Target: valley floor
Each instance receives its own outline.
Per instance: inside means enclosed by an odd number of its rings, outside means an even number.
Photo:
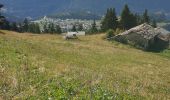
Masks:
[[[47,34],[40,35],[24,33],[18,33],[7,31],[1,31],[5,34],[0,34],[0,99],[7,99],[5,100],[14,99],[49,100],[60,99],[65,100],[70,99],[79,100],[83,99],[84,100],[110,100],[114,99],[119,100],[131,100],[142,99],[153,100],[166,100],[170,99],[170,49],[160,53],[145,52],[116,42],[110,42],[102,39],[103,35],[95,35],[80,37],[79,40],[69,40],[67,41],[62,38],[62,36],[54,35],[45,35]]]

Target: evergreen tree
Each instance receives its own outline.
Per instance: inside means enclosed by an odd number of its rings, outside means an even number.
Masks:
[[[113,9],[110,9],[109,18],[110,24],[109,22],[109,27],[114,30],[116,30],[116,29],[118,26],[118,20],[116,14],[115,9],[111,8]]]
[[[6,21],[5,17],[3,15],[2,17],[1,10],[3,7],[2,3],[1,5],[0,3],[0,29],[5,29],[5,25],[4,25]]]
[[[42,32],[47,33],[48,33],[48,24],[45,24],[43,28],[45,30]]]
[[[143,23],[150,23],[150,19],[148,14],[148,10],[146,8],[143,14]]]
[[[34,33],[34,24],[33,23],[29,23],[27,31],[28,32]],[[24,30],[25,32],[25,29]]]
[[[58,25],[56,25],[56,28],[55,33],[61,34],[62,32],[61,27]]]
[[[77,30],[75,25],[74,24],[71,31],[76,32]]]
[[[132,13],[130,17],[131,21],[131,25],[130,28],[134,27],[138,25],[138,19],[135,14]]]
[[[55,28],[53,23],[50,23],[49,26],[48,30],[50,31],[48,32],[52,34],[55,33]]]
[[[29,26],[29,32],[34,33],[41,33],[40,29],[39,24],[35,23],[30,23]]]
[[[11,30],[9,29],[11,29],[10,22],[5,19],[5,21],[4,19],[1,27],[1,29]]]
[[[137,25],[137,20],[135,16],[135,15],[132,14],[127,4],[124,6],[124,8],[121,14],[121,21],[120,19],[121,26],[123,29],[127,29],[126,30],[131,28]]]
[[[28,32],[29,30],[29,22],[27,18],[25,18],[23,24],[23,30],[24,32]]]
[[[14,31],[18,31],[17,23],[16,22],[12,22],[14,23],[11,23],[11,30]]]
[[[91,30],[90,28],[91,33],[95,33],[99,31],[98,30],[96,26],[96,21],[94,20],[92,24]]]
[[[157,27],[157,23],[155,19],[152,21],[152,25],[155,29]]]
[[[23,32],[23,28],[22,23],[19,23],[18,26],[18,32]]]
[[[51,25],[51,29],[52,33],[55,33],[55,28],[53,22]]]
[[[34,25],[35,29],[35,33],[41,33],[40,27],[38,23],[37,23],[35,24]]]
[[[81,24],[80,23],[77,30],[80,31],[84,30],[83,29],[83,25]]]
[[[136,12],[135,16],[137,24],[138,25],[142,24],[143,22],[142,21],[142,17],[138,14]]]
[[[108,11],[107,12],[102,22],[102,26],[101,27],[102,31],[105,31],[110,29],[114,29],[115,30],[118,26],[118,21],[115,10],[114,8],[110,8],[106,10]]]

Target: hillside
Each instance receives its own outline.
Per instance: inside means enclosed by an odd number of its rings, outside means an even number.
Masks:
[[[140,1],[134,0],[49,0],[14,0],[1,0],[0,3],[4,4],[5,5],[7,9],[6,10],[7,13],[13,15],[13,16],[28,17],[28,16],[33,17],[40,17],[46,15],[54,14],[64,12],[81,11],[88,11],[92,12],[96,14],[103,14],[109,6],[110,7],[115,7],[118,13],[121,11],[124,5],[124,4],[128,4],[133,11],[140,12],[145,10],[143,9],[149,9],[150,12],[165,12],[167,16],[168,15],[170,16],[169,14],[170,8],[169,6],[170,2],[169,0],[144,0]]]
[[[21,100],[30,99],[40,100],[45,99],[53,100],[54,99],[71,99],[78,100],[83,99],[87,100],[92,99],[98,100],[99,99],[110,100],[114,99],[119,100],[125,99],[134,100],[138,99],[159,100],[166,100],[170,99],[170,50],[159,53],[146,52],[139,50],[133,48],[116,42],[109,42],[102,39],[103,35],[95,35],[80,37],[79,40],[73,40],[65,41],[61,36],[55,35],[46,35],[48,34],[41,35],[24,33],[24,34],[14,32],[6,31],[0,31],[0,78],[1,76],[0,85],[0,99],[23,99]]]

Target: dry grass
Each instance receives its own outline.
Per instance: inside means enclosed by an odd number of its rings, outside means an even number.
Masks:
[[[7,31],[3,31],[5,35],[0,35],[0,77],[2,77],[0,84],[0,98],[9,99],[51,99],[84,99],[142,99],[165,100],[170,99],[170,56],[170,52],[168,49],[166,52],[160,53],[145,52],[116,42],[109,42],[105,40],[102,40],[103,34],[99,35],[95,35],[80,37],[79,40],[71,40],[65,41],[62,36],[54,35],[49,35],[45,34],[41,35],[37,35],[28,33],[19,33]]]

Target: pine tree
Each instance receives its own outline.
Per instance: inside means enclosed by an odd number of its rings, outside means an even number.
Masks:
[[[84,30],[83,29],[83,25],[81,24],[80,23],[77,30],[80,31]]]
[[[110,8],[106,10],[108,11],[107,12],[102,22],[102,26],[101,27],[102,31],[105,31],[110,29],[114,29],[115,30],[118,26],[118,21],[115,10],[114,8]]]
[[[1,14],[1,11],[4,6],[3,4],[0,4],[0,29],[3,29],[10,30],[10,25],[9,21],[7,21],[5,17]]]
[[[131,24],[130,28],[134,27],[138,25],[138,20],[136,15],[132,13],[130,17],[131,21]]]
[[[105,16],[101,24],[102,24],[101,29],[103,31],[105,31],[109,29],[109,24],[108,26],[109,20],[108,22],[109,18],[108,20],[109,16],[109,10],[108,8]]]
[[[74,24],[71,31],[76,32],[77,30],[75,25]]]
[[[52,33],[55,33],[55,28],[53,22],[51,25],[51,29]]]
[[[35,33],[41,33],[40,29],[39,24],[35,23],[30,23],[28,27],[28,32]]]
[[[143,23],[150,23],[150,19],[148,14],[148,10],[146,8],[143,14]]]
[[[143,23],[142,21],[142,17],[138,14],[137,13],[135,14],[137,25],[139,25]]]
[[[43,28],[44,32],[43,30],[44,33],[48,33],[48,24],[45,24]]]
[[[11,25],[11,30],[14,31],[18,31],[17,23],[15,22],[14,21]]]
[[[94,20],[92,24],[92,26],[90,30],[91,30],[91,33],[95,33],[99,31],[98,30],[96,26],[96,21]]]
[[[56,28],[55,33],[61,34],[62,32],[61,27],[58,25],[56,25]]]
[[[4,19],[2,24],[0,25],[2,25],[1,28],[1,29],[10,30],[11,29],[10,22],[5,19]]]
[[[5,29],[4,25],[6,21],[5,17],[3,15],[2,17],[1,10],[3,7],[2,3],[1,5],[0,3],[0,29]]]
[[[35,27],[35,33],[41,33],[40,27],[38,23],[36,23],[34,27]]]
[[[25,18],[23,24],[23,30],[24,32],[28,32],[29,30],[29,22],[27,18]]]
[[[23,27],[21,23],[19,23],[18,26],[18,32],[21,32],[19,33],[23,32]]]
[[[155,29],[157,27],[157,23],[155,19],[152,21],[152,25]]]
[[[108,20],[112,22],[109,23],[109,28],[114,29],[112,30],[116,30],[116,29],[118,26],[118,20],[116,14],[115,9],[111,8],[113,9],[110,9],[110,13],[109,18],[111,20]]]
[[[137,20],[134,14],[132,14],[127,4],[124,6],[124,8],[121,14],[121,21],[120,19],[121,26],[123,29],[127,29],[126,30],[131,28],[137,25]]]
[[[129,25],[130,23],[129,18],[130,20],[130,11],[128,5],[125,5],[125,6],[121,14],[121,21],[120,22],[123,29],[129,29]]]
[[[28,26],[27,30],[26,28],[27,32],[35,33],[34,32],[34,24],[32,23],[31,22]],[[25,29],[24,30],[26,33]]]
[[[48,32],[52,34],[55,33],[55,28],[53,23],[50,23],[49,26],[48,30],[50,31]]]

